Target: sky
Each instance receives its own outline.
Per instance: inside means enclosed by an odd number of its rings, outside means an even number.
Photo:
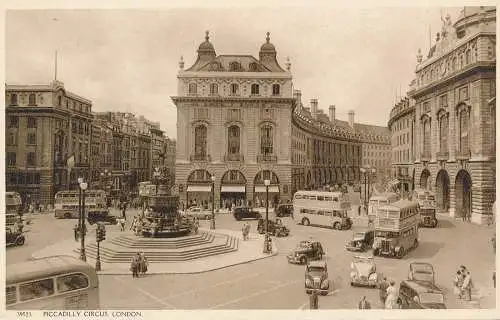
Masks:
[[[285,68],[286,57],[290,58],[294,87],[302,91],[303,104],[309,105],[310,99],[318,99],[319,105],[328,114],[328,105],[336,105],[336,118],[346,120],[348,110],[355,110],[355,122],[386,126],[390,110],[399,96],[404,95],[414,75],[417,51],[420,47],[425,56],[428,51],[430,34],[434,43],[435,33],[441,30],[441,16],[449,13],[454,22],[462,7],[334,7],[330,6],[252,7],[226,7],[212,8],[178,8],[111,10],[8,10],[6,14],[5,57],[6,84],[47,84],[54,79],[55,50],[58,54],[58,78],[69,91],[93,101],[93,111],[112,111],[131,112],[159,122],[168,137],[176,138],[176,109],[170,97],[176,95],[179,60],[183,55],[186,69],[195,62],[198,46],[204,41],[205,31],[210,30],[210,40],[218,54],[250,54],[258,58],[259,47],[265,42],[265,32],[270,32],[271,41],[276,47],[279,63]]]

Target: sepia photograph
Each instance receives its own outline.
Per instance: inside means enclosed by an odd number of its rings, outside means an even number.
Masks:
[[[142,318],[141,310],[267,310],[295,311],[307,316],[310,310],[380,311],[430,309],[496,310],[496,6],[440,6],[344,7],[303,5],[275,6],[225,6],[119,8],[22,8],[5,10],[5,193],[5,309],[18,316],[32,316],[25,310],[43,311],[43,317]]]

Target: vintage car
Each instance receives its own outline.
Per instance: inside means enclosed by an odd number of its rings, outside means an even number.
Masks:
[[[200,220],[210,220],[212,216],[211,212],[200,207],[191,207],[187,209],[185,215],[193,218],[197,218]]]
[[[330,284],[329,282],[328,275],[327,263],[323,261],[311,261],[306,265],[305,270],[305,287],[306,293],[311,293],[313,290],[320,294],[325,295],[328,293]]]
[[[87,214],[87,220],[90,225],[92,225],[99,222],[108,223],[114,225],[118,224],[118,220],[116,216],[112,215],[111,216],[107,210],[97,210],[95,211],[89,211]]]
[[[247,207],[235,207],[233,210],[233,215],[235,219],[239,221],[243,219],[251,218],[256,219],[260,219],[262,215],[261,214],[261,213],[251,208]]]
[[[279,237],[283,236],[284,237],[289,235],[290,230],[282,223],[281,219],[277,218],[275,221],[271,220],[268,220],[268,232],[272,235],[276,235],[274,236]],[[265,232],[265,223],[266,219],[260,218],[258,222],[257,230],[260,234],[264,234]]]
[[[376,287],[378,283],[378,275],[376,271],[376,266],[374,260],[372,256],[354,256],[351,265],[350,282],[351,286],[363,286]]]
[[[25,237],[22,231],[12,231],[11,228],[7,227],[6,230],[6,246],[22,246],[25,242]]]
[[[434,271],[432,265],[428,263],[411,263],[408,279],[401,282],[400,285],[398,303],[402,309],[446,309],[444,294],[440,288],[436,286],[434,277],[435,277]]]
[[[438,225],[438,221],[436,217],[436,196],[434,192],[421,188],[417,188],[413,191],[412,200],[418,202],[420,209],[420,227],[429,227],[434,228]]]
[[[289,263],[303,264],[307,264],[311,260],[321,260],[324,254],[323,248],[320,242],[307,240],[305,241],[301,241],[298,245],[287,257]]]
[[[293,217],[293,205],[291,204],[279,204],[274,210],[276,216],[278,217],[291,216]]]
[[[346,250],[351,251],[358,251],[362,252],[367,250],[371,248],[373,244],[374,240],[374,230],[372,229],[363,229],[365,230],[360,230],[353,233],[352,241],[351,239],[345,246]]]

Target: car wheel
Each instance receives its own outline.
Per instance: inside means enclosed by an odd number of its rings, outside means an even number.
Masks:
[[[373,254],[374,256],[378,256],[379,253],[379,249],[377,248],[375,249],[373,249]]]
[[[16,245],[21,246],[24,244],[25,240],[25,238],[23,237],[18,237],[20,238],[16,239]]]
[[[310,225],[310,221],[306,218],[303,218],[302,220],[302,224],[305,226],[309,226]]]
[[[211,216],[209,215],[205,215],[205,220],[210,220],[211,218]]]
[[[402,259],[404,257],[405,251],[404,247],[401,247],[399,251],[396,256],[397,256],[398,259]]]
[[[434,219],[433,222],[433,228],[436,228],[438,224],[438,220],[436,219]]]
[[[302,256],[299,260],[301,264],[307,264],[307,258],[304,256]]]
[[[335,222],[333,226],[335,230],[336,229],[337,230],[341,230],[342,228],[340,223],[339,222]]]
[[[320,253],[317,255],[317,259],[320,260],[322,259],[322,253]]]

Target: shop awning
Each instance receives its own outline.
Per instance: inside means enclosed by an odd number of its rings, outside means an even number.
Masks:
[[[221,192],[225,192],[240,193],[245,193],[245,186],[243,185],[234,186],[226,185],[222,185],[221,188]]]
[[[187,188],[187,192],[211,192],[211,185],[188,185]]]
[[[255,186],[255,192],[258,193],[265,193],[266,191],[266,186]],[[275,193],[279,193],[279,187],[277,186],[269,186],[269,192]]]

